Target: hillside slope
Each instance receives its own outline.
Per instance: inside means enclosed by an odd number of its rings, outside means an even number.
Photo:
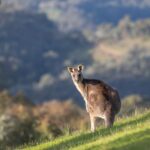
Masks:
[[[146,111],[142,114],[137,114],[133,116],[132,117],[119,119],[115,124],[113,128],[109,129],[107,129],[103,127],[99,128],[95,133],[85,132],[79,133],[75,133],[71,135],[67,136],[61,137],[53,141],[49,142],[42,143],[35,146],[27,147],[23,149],[26,150],[67,150],[71,149],[78,150],[91,150],[89,149],[96,150],[100,150],[98,149],[105,150],[114,150],[112,149],[119,150],[121,149],[126,150],[134,149],[139,150],[148,150],[150,145],[149,140],[150,142],[150,110]]]

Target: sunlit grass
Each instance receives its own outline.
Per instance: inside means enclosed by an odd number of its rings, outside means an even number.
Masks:
[[[101,127],[94,133],[89,132],[91,131],[81,132],[76,132],[71,135],[63,136],[55,140],[37,144],[38,145],[32,146],[27,146],[23,149],[26,150],[69,150],[67,149],[74,150],[88,150],[92,149],[97,150],[101,149],[102,150],[117,150],[124,149],[122,150],[133,149],[139,150],[142,149],[147,150],[150,146],[150,111],[148,110],[140,114],[136,114],[132,116],[127,118],[127,117],[119,119],[115,124],[113,128],[105,129],[107,128]]]

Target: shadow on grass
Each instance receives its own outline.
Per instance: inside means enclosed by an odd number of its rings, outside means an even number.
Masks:
[[[115,132],[116,130],[120,130],[127,126],[137,125],[135,124],[148,120],[150,117],[150,113],[146,114],[145,116],[141,116],[140,118],[133,120],[120,124],[116,125],[113,127],[109,129],[104,128],[99,130],[94,133],[88,133],[82,134],[66,141],[64,141],[56,145],[52,145],[47,148],[44,148],[44,150],[63,150],[61,149],[66,150],[70,148],[70,147],[72,148],[76,146],[78,146],[82,144],[86,143],[90,141],[94,141],[97,137],[106,136],[110,134],[112,134],[113,130]]]
[[[136,132],[138,133],[134,133],[129,135],[125,135],[122,137],[114,140],[106,144],[100,144],[102,145],[96,144],[98,145],[91,145],[93,146],[86,149],[84,150],[91,150],[91,149],[93,150],[106,149],[105,145],[106,147],[107,145],[107,150],[149,150],[150,144],[150,136],[144,136],[146,135],[150,135],[150,130],[147,129],[147,130]]]

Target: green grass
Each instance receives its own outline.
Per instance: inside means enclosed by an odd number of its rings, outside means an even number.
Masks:
[[[55,139],[55,140],[37,144],[38,145],[32,146],[27,146],[22,149],[27,150],[121,150],[149,150],[150,148],[150,110],[147,110],[141,114],[137,114],[130,117],[124,117],[120,119],[115,123],[114,127],[107,129],[103,127],[99,128],[96,132],[92,133],[88,131],[84,132],[78,132],[74,133],[71,135],[65,136]]]

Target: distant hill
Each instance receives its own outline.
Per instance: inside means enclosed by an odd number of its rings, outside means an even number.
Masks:
[[[82,63],[85,65],[85,71],[84,73],[85,77],[102,79],[119,89],[121,97],[123,97],[129,94],[140,94],[144,96],[150,96],[149,91],[150,87],[149,83],[150,77],[150,72],[148,68],[150,67],[150,47],[149,43],[150,37],[150,20],[144,18],[149,18],[150,14],[149,8],[150,6],[149,1],[138,2],[138,0],[128,1],[126,4],[125,1],[108,1],[103,4],[101,0],[99,1],[92,2],[88,0],[83,1],[79,0],[75,1],[61,1],[57,0],[47,1],[48,0],[40,1],[7,0],[2,3],[0,10],[0,84],[0,89],[9,89],[12,93],[16,93],[18,91],[22,91],[35,102],[41,102],[46,100],[57,99],[65,100],[70,98],[74,99],[78,104],[84,104],[79,94],[72,83],[66,68],[67,66]],[[122,17],[127,14],[131,17]]]
[[[45,15],[32,13],[20,12],[14,13],[1,13],[0,16],[1,20],[0,29],[0,61],[2,65],[3,69],[3,74],[6,84],[2,86],[5,87],[5,86],[13,91],[21,90],[25,91],[30,95],[33,89],[37,90],[41,90],[46,86],[51,86],[54,82],[59,82],[59,77],[66,68],[67,62],[69,63],[81,60],[85,61],[84,60],[85,55],[81,55],[78,57],[79,52],[85,49],[89,49],[92,45],[92,43],[88,42],[86,38],[79,32],[75,32],[63,33],[59,31],[56,24],[48,20]],[[55,83],[53,87],[55,90],[56,83]],[[38,96],[35,97],[32,97],[36,99]]]
[[[140,18],[148,18],[150,15],[150,1],[148,0],[141,1],[137,0],[132,0],[128,1],[124,0],[109,0],[105,1],[101,0],[93,0],[95,1],[87,0],[75,0],[77,1],[69,0],[36,0],[25,0],[27,1],[21,0],[3,0],[2,3],[1,7],[1,11],[5,12],[24,11],[40,13],[45,13],[48,17],[50,19],[57,23],[60,29],[64,31],[69,30],[75,30],[84,29],[85,27],[94,29],[98,24],[103,23],[112,23],[116,24],[122,18],[126,15],[129,15],[133,20],[137,20]]]

